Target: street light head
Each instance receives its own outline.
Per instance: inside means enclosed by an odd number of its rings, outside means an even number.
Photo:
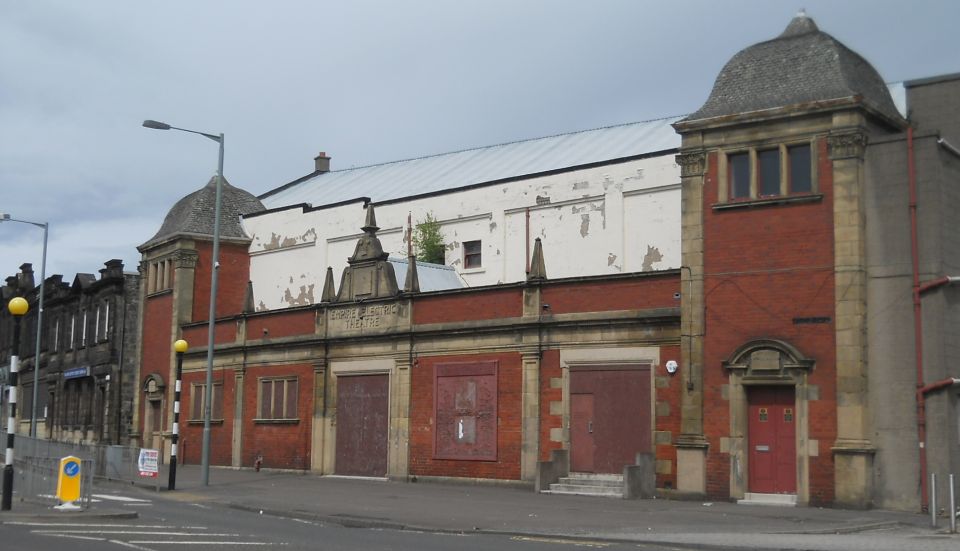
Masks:
[[[188,348],[188,342],[182,339],[180,339],[174,342],[174,348],[175,352],[182,353],[186,352]]]
[[[15,297],[9,301],[8,305],[8,309],[11,314],[15,316],[22,316],[26,314],[29,308],[29,304],[24,298],[20,297]]]
[[[164,130],[168,130],[172,127],[170,125],[162,122],[151,120],[143,120],[142,126],[147,128]]]

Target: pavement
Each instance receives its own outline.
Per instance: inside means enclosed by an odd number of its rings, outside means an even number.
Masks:
[[[211,468],[208,486],[201,484],[201,469],[196,465],[179,466],[176,491],[155,491],[155,485],[97,481],[98,491],[124,489],[143,497],[223,506],[259,514],[314,520],[353,527],[461,533],[488,533],[537,538],[566,538],[591,542],[661,543],[686,548],[714,549],[893,550],[960,550],[960,536],[949,533],[949,519],[939,519],[939,529],[931,528],[929,514],[876,510],[863,511],[828,508],[743,505],[727,502],[684,501],[663,499],[635,500],[538,494],[529,489],[495,485],[427,482],[405,482],[325,476],[300,473]],[[132,513],[97,503],[81,513],[55,513],[47,507],[18,501],[13,512],[0,512],[0,523],[17,515],[63,515],[88,516]]]

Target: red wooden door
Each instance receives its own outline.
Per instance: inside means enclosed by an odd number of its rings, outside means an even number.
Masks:
[[[571,470],[592,472],[621,474],[625,465],[635,464],[637,453],[649,453],[653,451],[652,440],[650,373],[649,366],[599,366],[595,368],[582,368],[571,372]],[[591,397],[590,407],[591,415],[588,423],[578,422],[573,413],[578,395]],[[578,449],[575,431],[588,430],[590,444]],[[583,458],[580,463],[573,460],[577,454],[591,454],[593,459]],[[578,465],[589,465],[589,469],[579,469]]]
[[[761,387],[748,391],[749,407],[748,437],[749,453],[749,486],[752,493],[776,493],[791,494],[796,492],[796,448],[794,391],[792,387]]]
[[[366,375],[362,376],[337,376],[337,420],[335,473],[343,475],[382,477],[386,475],[387,467],[388,399],[389,384],[388,375]]]
[[[571,394],[571,425],[570,429],[571,449],[571,470],[575,472],[594,472],[595,441],[593,435],[594,395],[590,394]]]

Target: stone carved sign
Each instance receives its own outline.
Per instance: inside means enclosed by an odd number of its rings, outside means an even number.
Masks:
[[[331,330],[338,331],[353,331],[365,329],[390,328],[398,325],[400,308],[398,303],[360,305],[333,309],[329,310],[328,319]]]

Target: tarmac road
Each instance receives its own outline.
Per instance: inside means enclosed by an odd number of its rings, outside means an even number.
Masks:
[[[127,502],[126,508],[136,507],[138,519],[88,518],[76,515],[26,517],[3,521],[2,532],[3,550],[32,551],[94,551],[134,549],[145,551],[181,550],[202,551],[233,549],[263,549],[345,551],[367,550],[478,551],[484,550],[532,551],[563,549],[604,549],[612,551],[670,551],[676,546],[633,544],[551,537],[445,533],[381,528],[350,528],[336,523],[270,516],[214,505],[188,504],[162,499],[143,501],[143,494],[135,494],[138,501]]]

